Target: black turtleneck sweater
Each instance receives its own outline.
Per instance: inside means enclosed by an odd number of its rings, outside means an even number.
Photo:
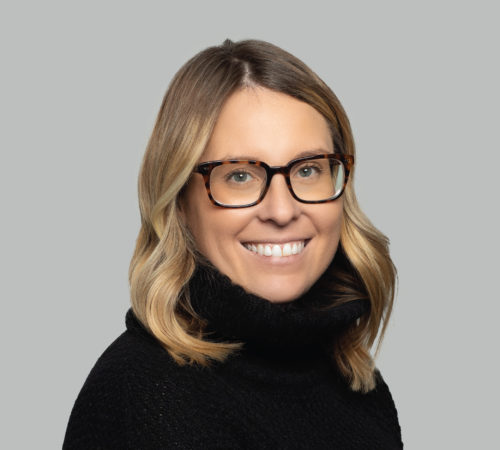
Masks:
[[[247,293],[224,276],[211,269],[199,267],[190,282],[191,302],[198,314],[208,320],[211,340],[246,342],[244,349],[224,362],[205,368],[195,365],[178,366],[157,340],[144,329],[130,309],[126,316],[126,330],[106,349],[91,371],[73,407],[63,445],[64,449],[368,449],[399,449],[403,447],[396,409],[387,385],[377,370],[377,388],[366,394],[352,392],[325,351],[326,346],[345,326],[369,311],[368,302],[361,300],[342,304],[326,310],[320,308],[328,301],[317,283],[307,294],[292,302],[276,304]]]

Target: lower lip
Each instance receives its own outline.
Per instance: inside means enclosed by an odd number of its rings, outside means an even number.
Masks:
[[[308,245],[311,239],[307,239],[305,243],[304,247],[301,253],[282,257],[276,256],[265,256],[247,249],[242,243],[242,246],[246,252],[254,257],[258,258],[259,263],[266,263],[274,265],[285,265],[294,263],[300,261],[301,257],[307,250]]]

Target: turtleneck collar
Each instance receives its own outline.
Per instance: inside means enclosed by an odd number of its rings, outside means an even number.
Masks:
[[[199,263],[189,284],[190,298],[193,309],[209,323],[205,331],[209,333],[208,339],[218,341],[225,340],[245,342],[247,349],[256,347],[262,350],[292,352],[296,355],[300,351],[309,353],[326,345],[340,332],[369,310],[369,300],[358,300],[340,303],[335,295],[325,285],[328,281],[326,274],[321,277],[310,290],[297,299],[286,303],[274,303],[249,293],[214,268]]]

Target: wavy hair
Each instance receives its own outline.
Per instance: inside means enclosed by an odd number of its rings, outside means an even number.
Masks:
[[[264,41],[250,40],[235,42],[227,40],[222,45],[207,48],[190,59],[174,76],[165,95],[143,159],[138,182],[141,225],[129,271],[132,309],[145,328],[157,339],[179,365],[190,364],[210,365],[214,361],[223,361],[244,344],[236,342],[211,342],[204,339],[205,322],[190,305],[188,285],[199,257],[195,243],[182,221],[179,212],[180,197],[210,138],[217,119],[225,100],[236,90],[251,86],[260,86],[291,96],[310,105],[323,115],[329,126],[335,151],[355,155],[355,146],[348,118],[339,100],[326,84],[300,60],[282,49]],[[332,280],[343,301],[365,298],[371,303],[370,311],[345,330],[332,346],[331,353],[352,390],[366,392],[375,387],[375,366],[370,351],[378,336],[377,355],[392,310],[396,280],[396,270],[388,252],[388,239],[376,229],[360,209],[354,191],[352,175],[344,193],[344,213],[339,246],[332,268]]]

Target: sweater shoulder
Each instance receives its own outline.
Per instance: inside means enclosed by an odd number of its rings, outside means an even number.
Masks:
[[[380,415],[381,423],[382,423],[398,437],[399,443],[403,449],[402,437],[397,408],[391,392],[387,383],[378,368],[375,369],[376,387],[371,393],[376,400],[377,407],[373,412],[374,415]]]
[[[89,375],[93,377],[98,377],[102,375],[110,375],[119,374],[126,377],[133,376],[145,365],[151,365],[159,363],[168,364],[173,361],[167,352],[156,339],[149,335],[142,334],[138,334],[133,331],[125,330],[122,334],[115,339],[103,352],[97,360]]]
[[[63,449],[104,448],[130,448],[130,442],[134,441],[129,435],[134,428],[135,415],[141,401],[141,394],[150,389],[149,385],[154,384],[155,374],[161,373],[168,377],[169,369],[174,370],[174,362],[166,350],[152,338],[126,330],[111,343],[100,356],[90,371],[78,395],[71,412],[66,431]]]
[[[137,384],[153,378],[154,372],[161,372],[162,376],[168,376],[170,370],[174,373],[176,364],[166,350],[153,337],[135,333],[134,331],[126,330],[111,343],[98,358],[88,375],[81,390],[79,397],[95,391],[100,392],[102,399],[105,395],[124,395],[131,386],[135,389]]]

